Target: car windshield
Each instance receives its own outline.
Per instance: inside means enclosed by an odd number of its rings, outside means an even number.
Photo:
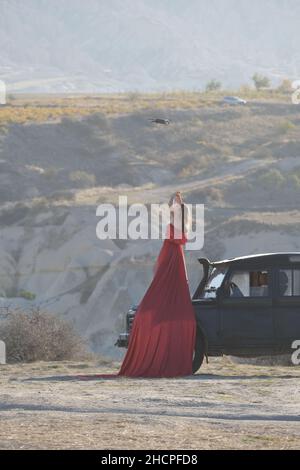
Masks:
[[[215,298],[217,289],[220,287],[223,281],[225,275],[227,271],[227,267],[217,267],[213,268],[210,274],[202,295],[202,298]]]

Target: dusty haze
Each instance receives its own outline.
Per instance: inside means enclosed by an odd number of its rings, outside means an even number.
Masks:
[[[220,79],[225,87],[235,87],[249,82],[255,72],[266,73],[276,85],[282,78],[300,79],[299,27],[300,3],[296,0],[198,0],[112,0],[108,2],[97,0],[82,1],[54,0],[2,0],[0,6],[0,39],[1,45],[0,78],[6,81],[10,90],[47,92],[80,91],[90,92],[109,91],[185,89],[202,89],[211,78]]]

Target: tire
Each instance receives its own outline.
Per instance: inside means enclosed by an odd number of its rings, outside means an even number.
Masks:
[[[205,354],[206,347],[206,343],[205,338],[199,327],[197,329],[195,345],[193,361],[192,367],[193,373],[194,374],[199,370],[203,362]]]

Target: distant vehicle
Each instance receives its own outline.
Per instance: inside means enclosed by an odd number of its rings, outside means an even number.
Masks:
[[[293,353],[292,345],[294,341],[300,341],[300,252],[295,253],[274,253],[255,255],[213,262],[205,258],[197,260],[203,265],[203,277],[196,290],[192,299],[197,327],[197,332],[194,350],[193,369],[194,373],[199,369],[205,356],[214,356],[231,355],[239,357],[254,357]],[[119,347],[128,347],[128,339],[138,306],[130,308],[125,317],[126,323],[126,332],[120,334],[115,344]]]
[[[238,97],[234,96],[228,96],[224,97],[222,102],[223,104],[236,105],[246,105],[247,103],[247,101]]]
[[[170,120],[169,119],[157,118],[152,118],[154,119],[149,119],[152,123],[161,124],[168,125],[170,124]]]

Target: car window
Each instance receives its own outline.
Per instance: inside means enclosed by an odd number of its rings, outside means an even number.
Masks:
[[[300,296],[300,269],[281,269],[279,272],[279,292],[280,296]]]
[[[225,288],[225,293],[227,296],[232,298],[237,297],[265,297],[269,296],[269,278],[270,278],[268,270],[254,270],[252,271],[235,271],[227,282]]]
[[[222,283],[228,268],[226,267],[215,267],[211,272],[211,273],[208,278],[204,291],[202,295],[203,298],[215,298],[217,289],[221,286]]]

